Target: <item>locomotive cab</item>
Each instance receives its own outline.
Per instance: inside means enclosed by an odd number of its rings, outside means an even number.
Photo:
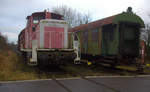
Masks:
[[[33,24],[37,24],[41,21],[39,20],[46,19],[53,19],[62,20],[62,15],[57,14],[53,13],[49,13],[45,11],[44,12],[40,12],[34,13],[32,14],[33,20]]]
[[[36,28],[42,19],[51,19],[62,20],[63,16],[62,18],[62,15],[57,14],[53,13],[50,13],[45,10],[44,12],[37,12],[32,14],[31,16],[27,16],[26,20],[27,18],[27,25],[31,26],[32,27],[32,31],[35,31],[36,29]]]

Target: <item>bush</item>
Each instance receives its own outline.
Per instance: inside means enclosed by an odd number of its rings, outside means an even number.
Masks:
[[[7,43],[7,37],[3,36],[0,32],[0,50],[8,49],[8,43],[7,45],[8,41]]]
[[[8,43],[7,40],[7,38],[0,34],[0,81],[17,80],[24,80],[35,79],[39,78],[37,76],[37,72],[36,70],[32,68],[27,66],[24,64],[22,59],[21,56],[17,55],[17,53],[13,50],[16,49],[16,45]]]

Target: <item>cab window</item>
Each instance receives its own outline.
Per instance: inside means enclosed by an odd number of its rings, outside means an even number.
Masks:
[[[45,18],[43,17],[45,16],[34,16],[33,19],[33,24],[35,24],[39,23],[40,20]]]

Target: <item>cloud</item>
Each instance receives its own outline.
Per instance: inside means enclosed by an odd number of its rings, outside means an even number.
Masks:
[[[0,3],[0,12],[1,10],[0,19],[0,32],[1,30],[2,34],[6,34],[7,35],[9,40],[12,41],[17,41],[17,36],[20,32],[26,25],[26,18],[27,16],[32,14],[34,12],[44,11],[44,9],[48,9],[46,8],[51,6],[49,5],[53,3],[52,2],[45,0],[47,2],[44,2],[44,0],[42,2],[39,0],[1,0]]]
[[[43,1],[39,0],[0,0],[0,12],[1,10],[0,17],[0,29],[3,33],[8,35],[8,39],[12,41],[17,41],[17,36],[21,30],[25,27],[26,23],[26,16],[30,15],[34,12],[38,12],[48,8],[50,9],[55,6],[64,5],[66,5],[75,9],[78,11],[83,12],[83,13],[89,11],[92,15],[94,20],[100,19],[103,18],[126,11],[127,7],[130,6],[132,7],[134,12],[144,19],[145,22],[150,22],[150,17],[149,19],[148,14],[150,14],[150,5],[149,7],[150,0],[93,0],[89,1],[85,0],[41,0]]]

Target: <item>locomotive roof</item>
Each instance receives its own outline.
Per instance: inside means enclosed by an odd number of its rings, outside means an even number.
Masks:
[[[101,27],[108,24],[116,24],[123,21],[124,22],[139,23],[141,27],[144,27],[144,23],[142,19],[140,17],[133,13],[128,12],[124,12],[122,13],[108,17],[103,19],[92,22],[87,24],[83,24],[79,26],[69,29],[70,32],[85,31],[83,30],[89,29],[93,29],[99,27]]]
[[[45,12],[34,12],[36,13],[32,13],[32,16],[45,16]]]
[[[32,16],[45,16],[45,13],[46,11],[42,12],[38,12],[32,13],[31,17]],[[62,17],[62,15],[54,13],[48,12],[46,13],[49,13],[54,16]],[[26,19],[29,19],[30,15],[29,17],[28,15]]]
[[[45,12],[35,12],[34,14],[33,12],[31,16],[45,16]],[[26,19],[29,19],[30,15],[29,17],[28,15]]]

